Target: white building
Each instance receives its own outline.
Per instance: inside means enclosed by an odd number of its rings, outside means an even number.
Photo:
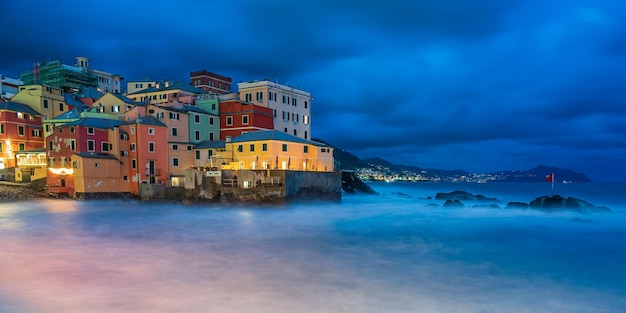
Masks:
[[[85,57],[76,57],[77,62],[75,66],[79,68],[86,68],[90,70],[96,76],[97,80],[97,88],[99,92],[106,93],[106,92],[113,93],[121,94],[121,86],[123,78],[122,76],[99,70],[89,68],[89,59]]]
[[[309,140],[311,139],[311,102],[312,98],[310,93],[299,89],[265,80],[263,81],[255,81],[242,83],[238,83],[239,98],[243,101],[273,109],[274,119],[274,129],[287,133],[294,136]]]
[[[0,73],[0,99],[8,99],[12,98],[15,94],[17,94],[19,90],[18,91],[19,86],[23,85],[23,84],[22,80],[5,77],[3,77]]]

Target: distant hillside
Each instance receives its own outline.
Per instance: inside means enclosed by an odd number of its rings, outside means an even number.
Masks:
[[[555,177],[555,182],[591,183],[591,180],[584,174],[576,172],[572,170],[540,165],[532,169],[524,171],[515,170],[509,171],[504,171],[488,173],[497,177],[497,181],[504,182],[546,182],[546,175],[553,173]]]
[[[334,147],[334,157],[338,165],[340,170],[345,170],[360,171],[367,170],[389,176],[406,177],[414,177],[418,174],[421,179],[440,181],[458,181],[460,180],[482,182],[545,182],[548,174],[554,173],[557,182],[590,183],[591,181],[585,174],[579,173],[572,170],[546,166],[541,165],[529,170],[508,170],[489,173],[472,173],[459,169],[454,170],[428,169],[415,166],[394,164],[381,158],[371,158],[362,160],[353,154],[340,148],[335,147],[331,144],[319,139],[312,140],[323,143]]]

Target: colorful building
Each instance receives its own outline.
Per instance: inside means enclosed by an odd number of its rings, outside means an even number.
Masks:
[[[97,156],[108,155],[113,149],[108,133],[123,122],[118,120],[86,117],[70,122],[55,126],[51,135],[46,137],[47,143],[48,171],[47,180],[49,192],[56,194],[68,194],[75,197],[76,191],[76,186],[83,186],[84,182],[80,181],[84,176],[75,176],[74,171],[81,163],[75,163],[74,155],[79,154]],[[114,174],[119,175],[119,170]],[[91,177],[89,173],[87,173],[87,177]],[[80,188],[78,192],[84,192]],[[101,169],[96,171],[100,173]]]
[[[231,145],[227,146],[225,141],[220,140],[216,141],[204,141],[197,144],[194,148],[194,160],[195,158],[194,167],[200,167],[209,168],[221,171],[222,165],[230,164],[233,160],[233,154],[232,150],[227,150],[227,148],[232,148]]]
[[[203,69],[203,70],[194,72],[190,72],[191,85],[203,90],[207,93],[218,94],[226,94],[231,92],[230,90],[232,82],[232,78],[209,72]]]
[[[222,166],[223,169],[255,170],[260,169],[330,172],[334,171],[334,167],[333,148],[325,144],[300,138],[276,130],[266,131],[248,132],[232,139],[230,142],[226,142],[226,149],[232,151],[233,155],[233,160],[229,166]]]
[[[120,94],[110,93],[105,93],[104,95],[94,101],[93,106],[98,112],[103,113],[109,114],[117,116],[118,119],[123,120],[125,119],[125,113],[140,103],[134,101]]]
[[[134,119],[119,126],[120,132],[120,136],[128,143],[129,150],[121,153],[130,160],[130,192],[137,195],[139,188],[139,184],[145,183],[154,184],[167,184],[169,180],[168,169],[168,159],[163,155],[167,155],[168,147],[167,137],[168,130],[166,125],[161,121],[152,116],[141,116]]]
[[[25,104],[14,102],[3,102],[0,102],[0,168],[11,168],[16,167],[16,152],[40,149],[44,147],[44,137],[42,123],[42,117],[40,113]]]
[[[15,102],[25,104],[41,114],[43,119],[44,120],[51,119],[69,110],[69,108],[65,100],[64,93],[62,89],[46,85],[24,85],[19,87],[19,91],[11,100]]]
[[[310,93],[302,90],[265,80],[240,83],[238,85],[240,100],[272,109],[274,118],[274,129],[284,132],[303,139],[311,139],[311,100],[313,99]]]
[[[185,83],[167,81],[162,83],[156,84],[156,86],[145,88],[131,93],[129,87],[129,91],[126,95],[128,98],[136,102],[163,105],[171,105],[176,102],[181,102],[190,103],[192,99],[195,99],[196,95],[204,93],[204,91]]]
[[[219,103],[220,126],[220,140],[224,140],[236,137],[247,132],[267,130],[274,130],[273,122],[274,118],[272,114],[272,109],[239,100],[226,100]]]

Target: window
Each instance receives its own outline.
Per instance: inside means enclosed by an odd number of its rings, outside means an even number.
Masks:
[[[209,134],[209,140],[212,141],[214,140],[214,134],[215,133],[211,132]]]
[[[267,147],[268,148],[266,143],[263,143],[262,146],[262,151],[267,151]]]
[[[287,102],[286,98],[288,98],[284,95],[282,96],[283,102],[282,100],[283,104],[284,104],[288,103]]]
[[[254,144],[250,144],[250,152],[254,152],[255,151],[255,147]]]
[[[49,108],[48,100],[47,99],[43,99],[43,108],[47,108],[45,109]]]
[[[4,132],[4,124],[0,124],[0,134],[3,134]]]
[[[214,119],[215,118],[211,117],[209,119],[209,125],[214,125]]]
[[[112,111],[113,112],[115,113],[120,112],[120,107],[118,104],[117,106],[113,106],[111,107]]]
[[[75,133],[75,128],[74,127],[70,127],[70,133]]]
[[[87,130],[87,134],[92,135],[94,134],[94,128],[92,127],[88,127]]]
[[[20,125],[18,127],[18,135],[23,136],[24,136],[25,131],[24,130],[24,126]]]
[[[59,103],[59,111],[64,111],[64,104],[63,103]]]
[[[239,152],[243,152],[243,145],[238,145],[238,147],[237,151]]]
[[[216,109],[216,105],[214,102],[212,105],[212,110],[215,110]]]
[[[305,116],[307,115],[303,116],[303,123],[308,125],[309,123],[309,116]]]
[[[171,131],[172,136],[178,136],[178,128],[174,127],[173,128],[172,126]]]
[[[232,116],[227,116],[226,119],[226,125],[232,125]]]
[[[197,150],[195,152],[195,159],[198,160],[200,159],[200,152],[201,151]]]
[[[21,118],[22,119],[24,118],[24,114],[21,112],[17,112],[16,114],[17,118]]]
[[[304,139],[308,139],[308,131],[304,131]]]
[[[96,168],[99,168],[99,166],[100,168],[99,163],[95,162],[97,163],[94,164]]]
[[[172,146],[172,150],[178,150],[178,144],[173,144]]]
[[[307,109],[308,107],[308,101],[304,101],[304,108]]]
[[[150,135],[154,135],[155,133],[155,129],[153,128],[148,128],[148,134]]]
[[[173,158],[172,159],[172,166],[177,167],[179,166],[179,158],[175,157]]]
[[[80,162],[78,161],[74,161],[73,163],[72,161],[72,167],[74,168],[78,168],[76,169],[80,168]]]
[[[297,99],[296,98],[292,98],[292,104],[293,106],[297,106]]]
[[[131,143],[130,146],[130,151],[135,151],[136,149],[136,145],[135,143]]]
[[[131,161],[131,165],[132,169],[136,169],[137,167],[137,161],[136,159],[132,159]]]
[[[93,140],[87,140],[87,150],[91,152],[95,151],[95,141]]]
[[[110,148],[108,143],[106,142],[102,142],[101,145],[102,145],[102,149],[100,149],[104,152],[105,152],[109,151],[109,147]]]
[[[155,143],[153,142],[149,142],[148,144],[148,148],[149,152],[155,152]]]
[[[124,133],[121,133],[120,135],[120,139],[123,140],[128,140],[129,138],[128,134]]]
[[[3,152],[3,144],[4,143],[0,142],[0,152]]]
[[[287,151],[287,144],[282,144],[282,151],[285,152]]]
[[[245,95],[245,101],[247,102],[251,102],[252,100],[252,94],[248,93],[246,94]]]
[[[249,116],[247,115],[243,115],[242,118],[242,124],[246,125],[248,124],[248,120]]]
[[[35,137],[39,137],[41,136],[40,131],[39,129],[36,129],[32,130],[32,136]]]
[[[200,132],[199,130],[195,130],[194,135],[195,133],[195,140],[198,141],[200,140]]]
[[[187,145],[187,151],[191,151],[193,148],[193,146],[189,145]]]
[[[297,131],[295,128],[293,131],[293,135],[296,136],[297,136]]]
[[[128,181],[128,176],[126,175],[124,175],[123,178],[124,181]]]
[[[284,128],[284,132],[287,133],[288,133],[288,129],[286,128]]]
[[[52,150],[54,145],[54,142],[53,141],[49,141],[48,148],[50,150]]]
[[[198,115],[194,115],[194,122],[197,124],[201,123],[200,122],[200,116]]]
[[[288,114],[288,113],[284,111],[282,112],[283,120],[287,120],[289,115]]]
[[[257,92],[256,94],[256,98],[257,102],[262,102],[263,100],[263,92]]]
[[[130,128],[130,133],[133,134],[135,134],[135,128],[133,127]]]
[[[306,146],[303,146],[303,151],[304,153],[308,153],[308,146],[304,145]]]
[[[25,149],[25,143],[20,143],[19,145],[19,149],[20,151],[24,151]]]

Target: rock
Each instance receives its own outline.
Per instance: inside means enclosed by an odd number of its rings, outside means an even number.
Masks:
[[[483,195],[474,195],[465,191],[457,190],[452,192],[446,193],[437,193],[434,199],[441,200],[457,200],[470,201],[493,202],[500,202],[498,199],[494,198],[487,197]]]
[[[501,209],[501,206],[497,204],[476,204],[471,207],[478,208],[488,208]]]
[[[361,181],[353,172],[347,172],[343,171],[342,174],[342,188],[345,192],[350,193],[356,193],[357,191],[362,192],[368,194],[379,194],[370,187],[370,186]]]
[[[561,209],[577,211],[582,212],[608,212],[612,211],[609,208],[596,206],[584,200],[572,197],[565,198],[559,195],[552,196],[541,196],[530,202],[529,207],[534,209],[545,210],[554,210]]]
[[[466,206],[459,200],[451,200],[449,199],[445,201],[445,203],[441,206],[444,207],[450,207],[463,208]]]
[[[521,202],[510,202],[506,205],[505,209],[527,209],[529,208],[529,204]]]

